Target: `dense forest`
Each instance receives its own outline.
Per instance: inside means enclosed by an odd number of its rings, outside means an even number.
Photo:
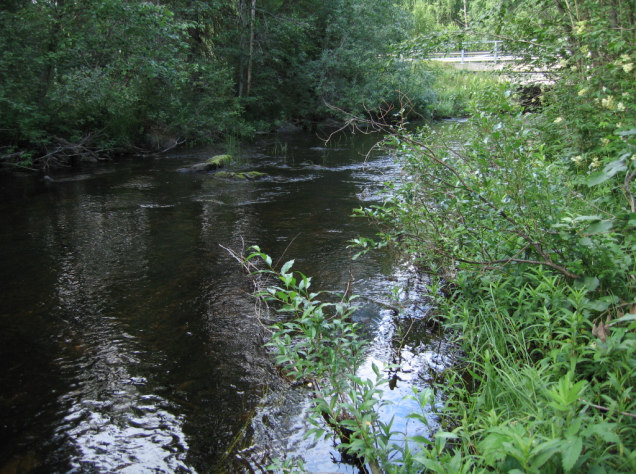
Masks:
[[[56,161],[130,151],[135,148],[164,149],[177,143],[209,142],[228,134],[242,136],[282,121],[297,120],[306,124],[329,116],[329,106],[358,111],[396,100],[398,89],[406,93],[400,64],[389,66],[378,58],[387,54],[394,43],[404,39],[410,27],[408,9],[391,1],[312,0],[294,1],[270,0],[150,1],[102,0],[94,1],[10,1],[0,12],[1,43],[0,140],[3,161],[52,165]]]
[[[431,74],[424,68],[392,60],[396,45],[419,34],[440,31],[464,31],[473,20],[483,17],[497,2],[446,0],[365,1],[361,0],[218,0],[160,1],[97,0],[93,2],[9,0],[0,10],[1,45],[0,66],[0,159],[5,163],[39,167],[130,152],[161,150],[180,144],[210,143],[228,135],[240,137],[292,120],[307,128],[341,110],[354,113],[397,107],[405,96],[418,114],[430,116],[429,104],[434,98]]]

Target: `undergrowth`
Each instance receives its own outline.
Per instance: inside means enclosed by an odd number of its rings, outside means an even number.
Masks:
[[[498,87],[498,74],[490,72],[468,72],[457,69],[452,65],[428,61],[425,66],[430,70],[434,80],[432,86],[435,92],[429,106],[433,119],[442,119],[468,116],[471,101],[484,91]]]
[[[588,52],[599,45],[593,30],[579,26],[577,41],[585,46],[570,58],[573,66],[560,72],[559,80],[544,91],[540,113],[524,114],[515,98],[514,88],[499,87],[476,94],[469,121],[440,131],[423,128],[413,133],[397,129],[387,140],[403,167],[404,181],[389,184],[385,202],[355,211],[377,223],[381,230],[375,240],[364,238],[364,253],[377,246],[392,245],[414,258],[422,270],[437,276],[446,291],[437,299],[437,310],[446,328],[465,354],[462,364],[449,372],[441,390],[446,397],[444,429],[436,434],[452,440],[441,453],[424,445],[413,459],[432,472],[480,471],[489,472],[636,472],[636,268],[634,259],[636,227],[634,184],[636,176],[633,80],[633,57],[617,42],[603,60]]]

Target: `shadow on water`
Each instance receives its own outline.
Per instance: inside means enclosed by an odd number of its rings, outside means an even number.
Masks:
[[[364,156],[375,137],[351,140],[330,149],[314,137],[298,135],[281,142],[263,142],[245,151],[235,168],[267,173],[255,181],[221,179],[208,175],[177,173],[178,169],[210,157],[212,150],[185,151],[171,156],[109,163],[75,173],[52,173],[53,182],[29,176],[0,177],[0,257],[2,261],[0,313],[0,387],[0,472],[201,472],[242,469],[241,458],[248,464],[278,454],[304,455],[310,469],[355,472],[354,467],[338,464],[337,453],[329,443],[315,443],[302,439],[308,402],[304,389],[291,389],[279,379],[264,350],[263,328],[255,317],[248,279],[219,244],[238,249],[255,243],[275,257],[296,258],[296,268],[313,277],[317,288],[342,289],[351,272],[358,281],[356,290],[376,297],[390,290],[385,275],[396,274],[389,255],[351,261],[346,242],[362,233],[372,233],[365,221],[349,219],[351,209],[376,198],[381,183],[399,173],[391,158],[377,153],[365,164]],[[379,306],[367,305],[356,316],[375,338],[369,360],[387,364],[396,327],[393,316]],[[425,367],[448,363],[422,338],[402,348],[401,355],[414,369],[400,374],[406,391]],[[243,454],[224,455],[236,439]]]

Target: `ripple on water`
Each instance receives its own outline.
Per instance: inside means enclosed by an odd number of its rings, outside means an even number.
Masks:
[[[64,419],[64,424],[57,429],[57,436],[66,439],[74,453],[70,458],[71,471],[82,471],[88,468],[104,472],[195,472],[185,462],[188,445],[186,437],[182,430],[183,419],[171,413],[166,407],[169,403],[155,395],[141,395],[133,391],[125,391],[113,396],[114,402],[84,399],[75,399]]]
[[[144,204],[139,204],[140,209],[141,208],[151,208],[149,209],[156,208],[169,208],[174,207],[177,205],[175,204],[164,204],[150,203],[146,203]]]

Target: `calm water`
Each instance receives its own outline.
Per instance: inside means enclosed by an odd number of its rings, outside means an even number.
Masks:
[[[213,150],[197,150],[156,158],[139,158],[51,174],[54,183],[26,175],[0,180],[0,288],[0,472],[234,472],[248,464],[255,468],[273,455],[302,455],[315,470],[358,471],[340,462],[329,443],[310,443],[302,438],[308,399],[302,390],[292,390],[280,381],[263,348],[263,330],[256,319],[248,281],[236,262],[218,244],[237,249],[256,243],[275,258],[296,259],[295,268],[313,276],[315,287],[342,290],[351,273],[357,281],[355,290],[380,299],[399,276],[388,256],[365,257],[351,264],[347,240],[372,232],[363,220],[349,218],[352,209],[375,199],[381,183],[399,173],[390,157],[379,154],[363,159],[376,137],[347,138],[328,148],[314,136],[298,135],[267,140],[241,150],[241,159],[234,169],[263,171],[268,175],[253,181],[222,180],[209,175],[179,173],[178,169],[214,156]],[[383,308],[369,305],[356,315],[375,340],[369,360],[390,358],[393,323]],[[438,343],[419,336],[404,350],[405,361],[417,368],[403,373],[403,380],[444,362],[432,346]]]

